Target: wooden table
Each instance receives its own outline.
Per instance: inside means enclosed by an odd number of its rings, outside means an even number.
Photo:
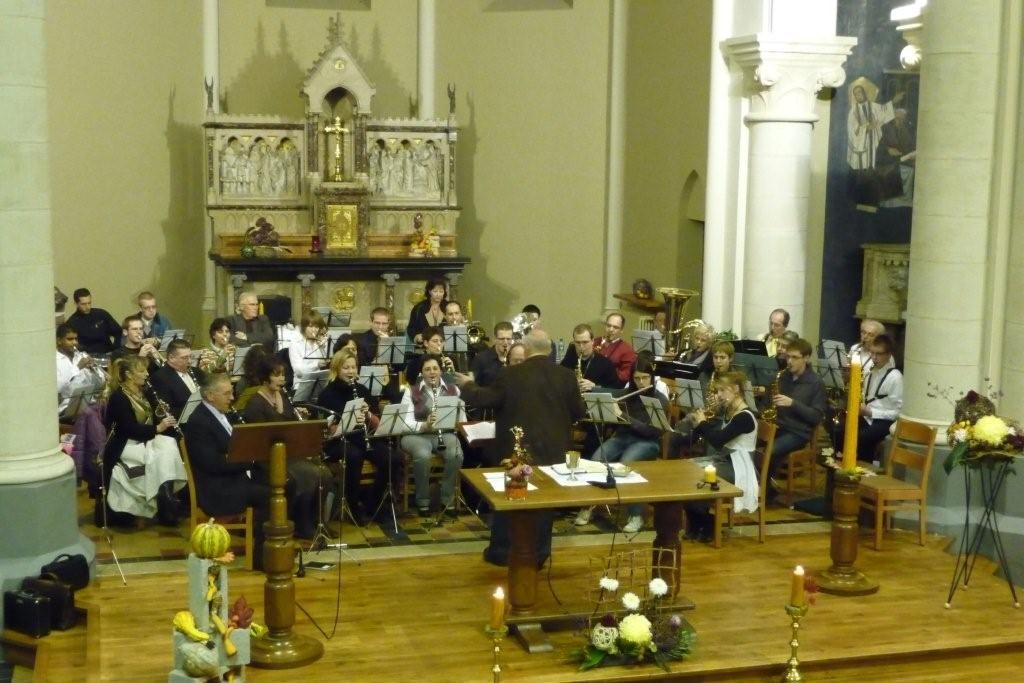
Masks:
[[[483,474],[501,469],[461,469],[462,477],[486,499],[496,512],[508,513],[510,538],[508,573],[509,622],[517,627],[521,639],[530,640],[527,630],[539,633],[540,623],[547,617],[536,613],[538,562],[536,551],[537,516],[552,509],[635,503],[648,503],[654,506],[655,537],[652,543],[653,567],[664,566],[660,559],[664,551],[673,551],[675,560],[670,576],[661,576],[670,586],[670,596],[678,595],[681,564],[681,536],[684,503],[706,501],[713,503],[715,513],[713,547],[721,547],[721,523],[725,517],[724,503],[743,494],[740,489],[728,482],[720,482],[717,490],[698,486],[703,480],[703,469],[691,460],[658,460],[629,463],[631,467],[646,479],[645,483],[624,484],[615,489],[604,489],[593,486],[566,487],[558,484],[537,467],[530,481],[538,487],[523,500],[508,500],[503,492],[495,491]],[[524,642],[530,651],[542,650]]]

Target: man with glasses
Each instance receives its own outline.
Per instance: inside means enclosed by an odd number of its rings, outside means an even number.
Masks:
[[[605,336],[596,341],[595,346],[600,354],[612,362],[619,380],[624,386],[631,378],[632,370],[637,358],[637,354],[629,342],[625,341],[623,334],[625,323],[625,317],[621,313],[613,312],[606,317],[605,324],[606,329]]]
[[[174,339],[168,345],[166,352],[166,363],[151,375],[151,381],[157,394],[169,404],[173,417],[179,418],[189,398],[203,383],[204,375],[200,370],[190,367],[192,350],[189,342],[183,339]]]
[[[823,419],[826,407],[826,396],[823,381],[808,365],[812,350],[811,344],[806,339],[798,338],[787,346],[787,368],[781,372],[778,381],[778,390],[772,400],[777,410],[777,428],[771,462],[772,478],[783,468],[790,453],[804,447],[811,439],[815,428]],[[777,489],[779,484],[772,482]]]
[[[851,362],[856,358],[866,372],[872,359],[871,346],[874,339],[885,332],[884,325],[878,321],[871,319],[865,319],[861,322],[859,334],[859,343],[855,344],[850,348],[849,355]]]
[[[896,368],[892,353],[894,342],[888,334],[878,334],[869,345],[871,362],[869,371],[865,373],[862,385],[862,393],[859,416],[857,450],[859,460],[870,462],[876,460],[875,455],[878,447],[889,433],[890,428],[897,418],[902,407],[903,385],[902,373]],[[843,431],[841,425],[836,443],[843,443]]]
[[[151,374],[155,373],[161,362],[156,346],[145,338],[143,323],[139,315],[135,314],[126,317],[123,322],[122,328],[124,332],[124,342],[122,346],[112,352],[111,357],[111,362],[117,359],[134,355],[149,359],[148,369]]]
[[[259,301],[256,294],[249,292],[240,295],[238,301],[238,313],[230,318],[234,344],[239,347],[246,347],[256,344],[262,344],[269,353],[275,353],[276,332],[268,317],[259,313]]]
[[[478,386],[489,386],[493,385],[502,369],[507,365],[508,360],[507,356],[514,339],[512,324],[506,320],[495,324],[493,347],[477,353],[473,360],[471,368],[473,381]]]

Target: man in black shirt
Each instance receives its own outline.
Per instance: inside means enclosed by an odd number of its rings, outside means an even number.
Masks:
[[[66,321],[75,331],[78,335],[80,349],[91,354],[107,354],[114,350],[118,344],[121,337],[121,327],[107,310],[92,307],[91,292],[85,288],[75,289],[73,296],[76,304],[76,311]]]
[[[772,455],[771,470],[773,476],[784,466],[789,454],[805,446],[813,435],[815,427],[822,422],[826,407],[826,397],[824,385],[821,379],[808,365],[812,351],[811,343],[799,337],[787,346],[787,368],[779,378],[779,390],[772,400],[777,409],[777,428]]]
[[[574,371],[578,369],[582,375],[579,385],[580,391],[584,393],[593,391],[597,388],[621,388],[625,385],[619,378],[615,366],[611,361],[600,354],[595,352],[593,331],[589,324],[579,324],[573,330],[573,345],[566,353],[561,365]]]

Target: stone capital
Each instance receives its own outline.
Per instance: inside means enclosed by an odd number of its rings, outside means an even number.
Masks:
[[[750,112],[747,116],[747,122],[768,121],[784,121],[812,123],[818,118],[815,112],[815,99],[821,88],[842,86],[846,76],[843,65],[858,39],[852,37],[830,36],[801,37],[763,33],[736,37],[723,41],[721,48],[728,59],[742,70],[744,95],[750,98]]]

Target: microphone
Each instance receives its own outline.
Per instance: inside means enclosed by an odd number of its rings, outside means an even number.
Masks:
[[[617,484],[615,480],[612,468],[611,463],[606,461],[604,464],[606,465],[606,480],[602,482],[594,481],[589,481],[590,484],[596,487],[604,489],[612,489],[616,488]]]
[[[306,402],[300,402],[294,406],[305,408],[308,410],[313,410],[322,412],[334,417],[340,417],[340,414],[332,410],[322,406]]]

